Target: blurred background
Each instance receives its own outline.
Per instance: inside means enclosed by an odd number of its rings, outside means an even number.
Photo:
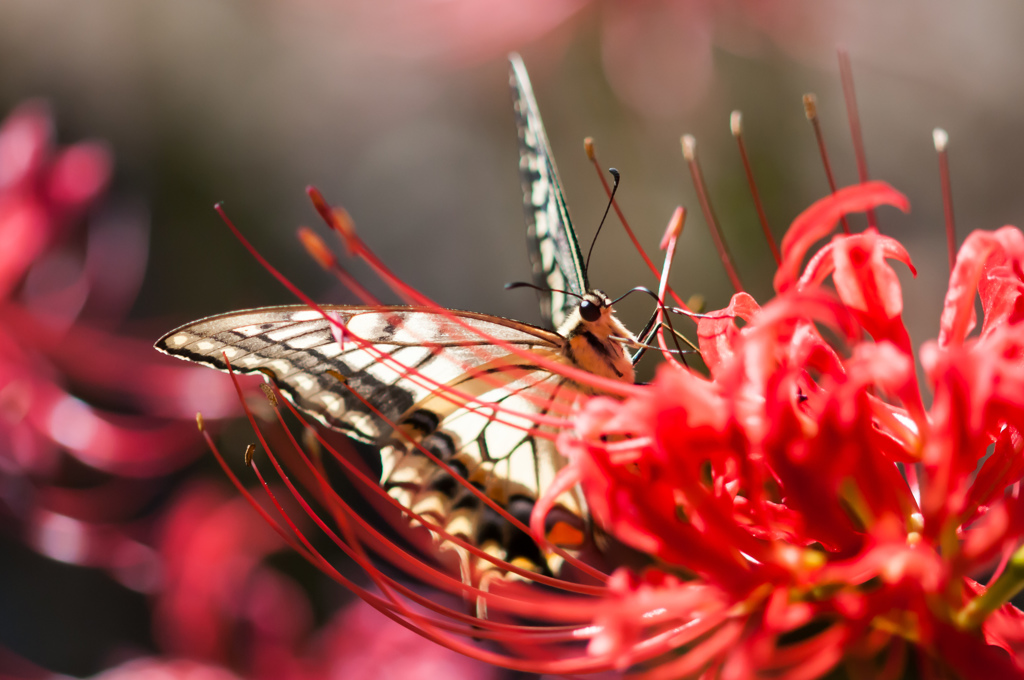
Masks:
[[[204,315],[294,300],[238,243],[211,209],[218,200],[259,250],[303,289],[321,302],[356,301],[311,262],[294,236],[299,225],[323,230],[303,190],[310,183],[351,213],[365,241],[404,279],[445,306],[539,322],[536,300],[530,291],[503,291],[506,281],[529,280],[506,54],[521,51],[531,75],[581,242],[587,248],[606,204],[603,192],[583,152],[582,138],[594,136],[600,161],[621,171],[620,205],[651,254],[677,204],[690,211],[672,283],[684,296],[701,293],[710,308],[726,306],[732,291],[708,235],[678,143],[681,133],[695,134],[712,201],[746,288],[762,303],[770,298],[774,263],[762,237],[729,122],[730,111],[743,110],[746,143],[769,220],[778,239],[797,213],[829,191],[800,95],[814,91],[838,184],[857,179],[836,57],[837,45],[851,56],[870,174],[909,195],[912,213],[879,212],[880,229],[904,242],[921,274],[903,277],[906,319],[916,345],[935,336],[948,270],[933,127],[948,129],[958,234],[1024,222],[1024,194],[1020,191],[1024,97],[1024,6],[1017,2],[757,0],[194,0],[5,0],[0,6],[0,112],[4,117],[28,99],[48,102],[57,148],[99,139],[112,164],[83,210],[65,215],[37,261],[15,269],[7,305],[32,310],[37,290],[61,292],[93,251],[109,253],[89,299],[35,336],[10,315],[3,320],[26,356],[0,372],[0,403],[7,414],[0,494],[0,664],[12,677],[91,676],[138,659],[210,664],[208,672],[270,678],[290,654],[301,656],[311,677],[345,673],[331,632],[368,628],[343,592],[279,549],[254,513],[240,505],[188,420],[196,402],[209,416],[229,412],[223,384],[176,372],[139,350],[171,328]],[[167,448],[161,466],[98,463],[72,441],[85,425],[60,410],[28,436],[18,429],[31,411],[7,406],[20,370],[97,409],[92,415],[154,436],[123,445],[144,462],[152,440]],[[590,281],[613,296],[655,281],[612,220],[593,249]],[[114,386],[90,372],[89,341],[110,349],[95,365],[139,372]],[[619,306],[621,318],[637,330],[651,312],[649,301],[637,296]],[[469,678],[492,672],[444,657],[435,663]],[[268,639],[277,656],[258,665],[245,651]],[[0,209],[0,249],[30,252],[5,229]],[[387,300],[385,288],[354,264],[364,283]],[[224,425],[229,452],[246,439]],[[263,631],[268,611],[276,612],[277,628]],[[188,630],[206,620],[211,631]]]

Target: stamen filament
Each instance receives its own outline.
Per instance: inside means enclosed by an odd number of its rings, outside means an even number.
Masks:
[[[665,310],[664,299],[676,247],[684,227],[687,214],[686,209],[682,206],[678,206],[671,217],[661,244],[665,254],[662,272],[659,278],[658,303],[656,322],[661,326],[657,332],[658,344],[665,359],[680,368],[685,368],[684,364],[675,359],[668,347],[664,335]]]
[[[703,176],[696,153],[696,140],[692,135],[686,134],[681,138],[683,154],[689,167],[693,183],[706,221],[717,251],[736,293],[743,292],[744,289],[733,263],[733,259],[726,244],[718,222],[715,216],[706,191]]]
[[[863,184],[869,182],[869,176],[863,139],[849,54],[846,49],[840,48],[838,52],[840,74],[857,166],[859,182]],[[874,208],[868,208],[866,211],[869,227],[877,227],[877,220]]]
[[[438,644],[471,657],[493,664],[530,672],[547,672],[553,670],[566,673],[606,670],[610,660],[598,657],[561,659],[561,663],[525,661],[519,658],[496,654],[442,634],[433,629],[432,621],[393,602],[389,602],[373,594],[349,580],[339,572],[315,549],[298,529],[278,501],[256,466],[252,468],[271,502],[290,529],[294,538],[285,533],[282,528],[252,497],[232,473],[207,432],[203,429],[203,434],[222,467],[239,490],[291,547],[353,593],[404,627]],[[585,627],[569,638],[579,639],[581,631],[586,636]],[[484,597],[493,598],[497,596],[492,593],[485,593]],[[474,635],[476,631],[467,631],[464,636]],[[247,411],[251,423],[253,417],[251,411]],[[514,606],[514,600],[505,602]],[[527,612],[536,612],[534,607]]]
[[[837,192],[837,188],[823,135],[817,113],[816,97],[813,93],[803,94],[803,104],[806,117],[811,124],[817,142],[825,173],[830,190],[834,196]],[[842,228],[845,234],[850,234],[851,232],[845,213],[841,217]]]
[[[582,384],[587,384],[608,393],[629,396],[638,393],[638,388],[619,381],[603,378],[554,360],[545,359],[535,352],[529,352],[471,326],[456,315],[423,296],[396,277],[365,247],[351,225],[343,229],[353,251],[359,253],[396,292],[405,296],[439,314],[473,334],[481,338],[481,344],[494,344],[517,356],[528,359],[540,367]],[[371,344],[355,336],[265,259],[244,236],[225,213],[221,204],[216,204],[215,209],[234,235],[259,263],[301,301],[324,316],[348,338],[354,338],[365,350]],[[525,414],[494,405],[496,409],[509,412],[516,416],[537,421],[543,417],[538,414]],[[465,395],[454,388],[446,387],[448,392],[464,400],[463,404],[476,402],[475,396]],[[406,372],[412,370],[391,357],[386,359]],[[418,376],[436,387],[445,387],[423,376]],[[316,190],[310,187],[309,194],[319,196]],[[337,216],[329,213],[325,218],[335,220]],[[332,228],[338,228],[334,223],[330,222]],[[485,381],[488,376],[481,376]],[[324,202],[320,196],[319,203]]]
[[[938,157],[941,188],[946,230],[949,263],[950,271],[954,270],[956,259],[956,236],[947,148],[948,142],[948,134],[943,128],[934,128],[933,133],[933,141]]]
[[[742,132],[742,113],[737,110],[732,112],[730,119],[730,129],[736,140],[753,200],[764,235],[777,265],[781,265],[781,255],[769,224],[752,171],[745,145]]]
[[[611,191],[600,165],[596,157],[593,138],[587,137],[584,141],[585,151],[595,170],[606,193],[611,201],[613,208],[622,225],[637,251],[641,256],[653,274],[657,277],[659,273],[657,268],[637,239],[616,200],[612,199]],[[672,288],[668,287],[668,292],[680,307],[689,309],[679,296]]]

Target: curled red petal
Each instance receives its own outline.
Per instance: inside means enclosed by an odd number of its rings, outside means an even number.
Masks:
[[[873,181],[844,188],[814,203],[796,218],[782,241],[782,252],[783,260],[774,278],[774,286],[777,292],[783,292],[796,284],[800,267],[805,255],[814,243],[830,233],[843,215],[867,210],[882,205],[893,205],[905,212],[909,210],[909,202],[905,196],[883,181]]]
[[[859,237],[860,235],[849,236],[841,235],[833,238],[833,241],[822,248],[811,258],[797,284],[797,288],[801,290],[818,285],[822,282],[835,270],[834,251],[837,241]],[[894,259],[903,263],[910,269],[913,276],[917,277],[917,271],[910,258],[909,254],[901,243],[895,239],[884,235],[877,235],[877,246],[882,252],[882,256],[887,259]]]
[[[990,258],[997,253],[1001,264],[1009,260],[1019,264],[1024,256],[1024,235],[1014,227],[1004,227],[994,232],[975,231],[968,235],[961,247],[952,273],[941,317],[938,341],[940,347],[962,343],[970,331],[974,306],[974,298],[983,275],[990,264]]]
[[[1024,281],[1012,266],[999,265],[990,267],[979,283],[978,288],[984,314],[984,321],[981,333],[982,337],[986,336],[994,329],[1004,325],[1012,325],[1024,320]]]
[[[880,237],[876,230],[870,229],[863,233],[847,237],[840,237],[834,240],[834,267],[833,280],[841,300],[852,309],[867,315],[888,321],[897,317],[902,311],[902,292],[896,272],[885,262],[887,251],[893,251],[907,263],[910,257],[903,248],[891,238],[887,248],[880,243]]]
[[[713,375],[718,367],[732,354],[734,341],[739,332],[734,320],[736,316],[748,322],[760,308],[752,296],[741,291],[733,296],[727,308],[710,313],[698,321],[698,337],[702,358]]]

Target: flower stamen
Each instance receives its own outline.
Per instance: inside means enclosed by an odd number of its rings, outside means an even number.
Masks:
[[[730,116],[730,130],[736,140],[747,180],[758,217],[763,233],[778,267],[781,263],[781,256],[766,215],[756,183],[749,160],[743,136],[742,115],[741,111],[735,109]]]
[[[745,292],[734,265],[734,260],[724,239],[721,229],[710,202],[696,150],[696,140],[692,135],[686,134],[681,137],[682,152],[690,171],[692,181],[704,216],[717,251],[728,276],[736,293]]]

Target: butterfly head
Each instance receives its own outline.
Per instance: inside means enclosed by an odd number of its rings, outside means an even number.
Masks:
[[[598,290],[591,290],[582,296],[581,302],[578,309],[583,320],[590,323],[595,323],[599,321],[604,314],[611,313],[612,300],[602,292]]]
[[[559,330],[559,334],[565,339],[564,354],[571,364],[599,376],[632,383],[634,379],[633,366],[623,346],[633,340],[633,336],[614,315],[611,299],[600,290],[591,290],[581,296],[581,301],[576,310]],[[597,393],[589,385],[579,385],[584,392]]]

